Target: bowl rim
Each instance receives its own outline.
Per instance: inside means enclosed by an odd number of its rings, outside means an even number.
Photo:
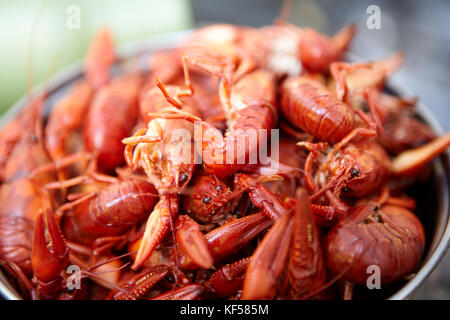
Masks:
[[[421,286],[435,268],[446,253],[450,245],[450,235],[449,196],[448,194],[443,197],[443,201],[441,210],[446,211],[439,213],[444,215],[443,221],[445,227],[437,241],[434,245],[434,249],[428,252],[428,258],[418,270],[414,277],[388,298],[388,300],[399,300],[411,298],[412,293]],[[170,48],[181,39],[196,29],[187,29],[189,30],[177,31],[156,35],[122,44],[117,47],[118,63],[122,59],[136,55],[141,52],[147,52]],[[41,92],[44,87],[49,92],[56,90],[62,84],[71,82],[83,74],[83,60],[79,60],[65,67],[51,75],[46,82],[42,82],[32,88],[31,95]],[[442,127],[429,109],[419,100],[415,108],[417,112],[431,128],[434,132],[440,135],[444,133]],[[2,128],[20,112],[25,107],[29,95],[24,93],[0,118],[0,129]],[[0,296],[8,300],[22,300],[22,298],[10,284],[0,269]],[[413,96],[413,93],[404,85],[394,78],[388,80],[386,86],[403,96]],[[442,167],[444,159],[441,157],[439,163],[435,160],[433,166],[441,166],[439,170],[442,174],[439,178],[446,180],[447,190],[450,183],[450,176],[446,175]],[[362,59],[350,52],[346,55],[351,59],[356,61]],[[450,151],[444,152],[450,160]]]
[[[410,280],[396,292],[387,299],[390,300],[402,300],[412,298],[411,296],[425,281],[439,264],[447,252],[450,246],[450,206],[449,195],[447,192],[442,199],[442,208],[439,209],[445,212],[436,212],[436,214],[442,214],[445,227],[441,232],[440,238],[435,245],[434,249],[429,252],[427,259],[417,271],[414,277]],[[445,133],[438,121],[422,101],[419,100],[416,104],[415,109],[416,113],[426,122],[435,133],[442,135]],[[433,165],[433,171],[441,173],[439,179],[444,180],[449,191],[450,179],[449,173],[446,174],[443,166],[444,159],[441,154],[441,157],[435,159]],[[387,82],[387,86],[403,96],[414,96],[414,94],[404,85],[395,78]],[[444,153],[448,160],[447,166],[450,165],[450,150]]]

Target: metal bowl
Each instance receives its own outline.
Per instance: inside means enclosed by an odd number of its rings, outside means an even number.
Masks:
[[[423,183],[414,187],[410,192],[415,197],[418,206],[416,212],[424,225],[427,238],[425,253],[422,264],[412,279],[378,290],[371,290],[383,292],[365,292],[366,298],[385,298],[395,300],[414,298],[420,287],[438,264],[447,251],[450,241],[449,193],[450,175],[450,169],[449,152],[446,152],[433,162],[431,176]],[[147,69],[148,59],[152,52],[173,47],[184,36],[191,31],[186,31],[156,36],[120,47],[118,56],[121,57],[112,72],[117,73],[121,70],[129,68]],[[55,101],[65,94],[72,85],[83,76],[82,62],[78,62],[58,73],[46,82],[45,88],[48,93],[48,98],[44,107],[44,114],[48,114]],[[418,116],[432,128],[436,134],[444,134],[438,122],[424,105],[419,102],[416,107]],[[0,269],[0,297],[13,300],[21,298]],[[10,108],[0,120],[0,129],[26,106],[27,96],[25,95]],[[410,92],[400,84],[390,81],[387,86],[389,92],[402,96],[412,96]],[[40,92],[45,86],[39,85],[32,92]],[[350,56],[350,60],[355,60],[355,56]]]

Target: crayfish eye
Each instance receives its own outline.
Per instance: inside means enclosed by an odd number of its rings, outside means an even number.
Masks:
[[[218,184],[215,188],[215,189],[217,192],[221,191],[222,187],[219,185]]]
[[[377,222],[382,222],[382,217],[379,211],[376,211],[373,215],[373,219]]]
[[[353,168],[351,171],[352,178],[353,177],[358,176],[359,174],[359,170],[357,168]]]
[[[346,193],[350,190],[349,189],[348,187],[344,187],[343,189],[342,187],[342,192],[345,193]]]
[[[185,173],[181,173],[179,178],[179,182],[182,183],[186,182],[188,177],[189,176]]]
[[[256,210],[258,208],[252,203],[250,203],[249,211],[252,212]]]
[[[366,218],[365,221],[366,224],[375,223],[384,223],[382,215],[379,211],[379,207],[377,205],[374,209],[373,213]]]
[[[206,204],[207,204],[211,203],[211,199],[212,201],[211,197],[207,196],[206,195],[203,199],[203,203]]]
[[[175,283],[175,280],[172,274],[169,274],[167,277],[167,281],[172,284]]]

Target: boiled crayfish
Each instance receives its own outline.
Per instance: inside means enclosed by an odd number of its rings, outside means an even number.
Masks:
[[[426,180],[431,162],[450,146],[450,133],[438,136],[414,114],[415,98],[401,98],[383,92],[386,80],[405,60],[401,53],[363,64],[341,61],[356,29],[352,24],[330,37],[280,21],[276,25],[258,28],[219,24],[194,30],[178,47],[152,53],[147,71],[135,70],[132,62],[118,76],[109,71],[117,60],[110,31],[103,29],[94,38],[85,60],[84,76],[56,103],[45,122],[41,112],[47,95],[30,96],[28,106],[0,131],[0,264],[23,297],[35,299],[298,299],[357,298],[367,281],[369,267],[379,267],[383,297],[391,293],[383,286],[410,280],[422,263],[427,236],[416,211],[416,201],[408,195],[408,187]],[[78,285],[73,287],[69,270],[78,269]]]

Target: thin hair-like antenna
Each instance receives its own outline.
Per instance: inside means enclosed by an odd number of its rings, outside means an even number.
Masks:
[[[32,22],[27,56],[26,79],[27,105],[27,113],[29,114],[28,119],[31,130],[29,129],[36,137],[38,142],[42,144],[44,132],[43,131],[41,113],[44,103],[48,81],[50,76],[54,70],[56,64],[57,56],[56,51],[50,61],[49,68],[42,83],[42,87],[37,94],[38,98],[34,99],[32,90],[34,81],[33,68],[33,41],[35,38],[37,29],[37,25],[41,18],[47,0],[42,0],[37,13],[34,17]]]
[[[27,91],[29,100],[31,100],[31,91],[33,84],[32,85],[33,80],[33,76],[32,63],[33,65],[32,43],[35,36],[35,30],[38,29],[33,27],[37,24],[41,15],[46,2],[46,0],[43,0],[40,5],[37,14],[34,16],[31,28],[30,36],[28,40],[29,42],[27,57]]]
[[[283,0],[279,15],[276,19],[275,17],[274,24],[276,25],[280,23],[287,23],[291,15],[293,7],[293,0]]]

